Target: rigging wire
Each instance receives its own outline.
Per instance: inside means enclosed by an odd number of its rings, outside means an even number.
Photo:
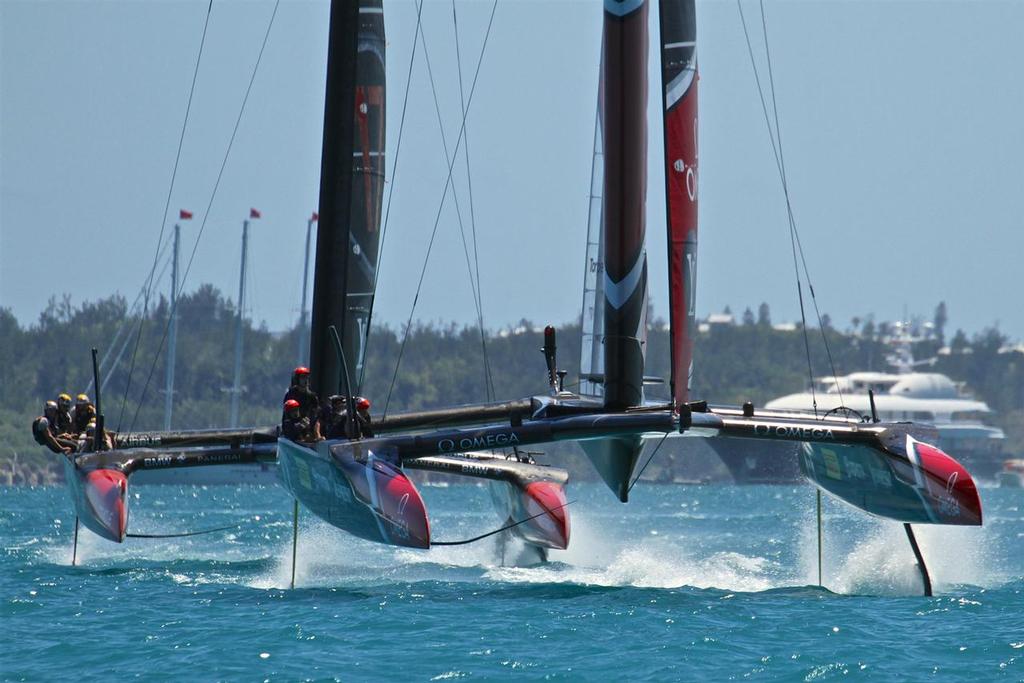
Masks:
[[[431,87],[443,150],[446,164],[453,164],[453,160],[449,152],[447,145],[442,115],[437,94],[436,83],[434,79],[424,30],[418,36],[423,45],[424,58],[428,72],[428,77]],[[466,238],[460,203],[457,194],[457,186],[453,183],[452,188],[453,200],[455,204],[456,214],[469,276],[470,286],[474,304],[479,316],[480,306],[475,285],[473,268],[469,256],[468,242]]]
[[[627,489],[627,495],[636,484],[663,444],[668,436],[668,432],[666,432],[656,446],[641,469]]]
[[[482,323],[482,304],[478,289],[479,277],[474,281],[474,271],[469,252],[469,245],[466,237],[461,208],[457,192],[457,187],[453,182],[452,187],[452,194],[456,212],[457,221],[467,267],[471,292],[480,327],[481,341],[483,345],[485,394],[490,400],[492,389],[489,383],[489,376],[486,351],[486,341],[484,329]],[[424,58],[428,71],[428,75],[446,163],[453,166],[456,159],[450,156],[444,131],[443,119],[438,98],[436,84],[433,74],[425,32],[421,30],[418,37],[422,41]],[[465,103],[463,99],[460,111],[465,113]],[[475,232],[474,227],[474,253],[476,253]],[[459,73],[460,87],[461,92],[461,67]]]
[[[477,234],[476,230],[472,180],[468,134],[467,129],[464,150],[466,165],[466,176],[469,199],[470,221],[473,244],[473,255],[476,271],[476,286],[478,321],[480,331],[483,362],[484,367],[486,396],[488,401],[493,401],[496,395],[492,370],[487,349],[486,333],[484,323]],[[463,82],[460,45],[457,20],[456,1],[452,0],[452,7],[453,23],[461,109],[465,116],[466,111]]]
[[[409,96],[412,79],[412,73],[416,55],[418,41],[414,39],[410,56],[397,140],[394,160],[389,187],[378,252],[377,266],[374,273],[373,290],[375,293],[383,258],[392,200],[394,195],[396,178]],[[370,302],[363,342],[363,348],[367,346],[370,332],[374,305],[376,297],[372,297]],[[421,31],[421,16],[423,3],[417,4],[416,35]],[[367,363],[363,363],[358,383],[362,387]]]
[[[772,102],[775,124],[773,129],[762,84],[741,2],[737,0],[737,5],[766,125],[786,203],[792,255],[801,316],[802,332],[810,384],[814,414],[818,415],[816,391],[814,380],[800,269],[801,261],[808,285],[833,377],[836,377],[836,370],[825,330],[801,244],[790,197],[784,161],[773,75],[771,64],[763,0],[760,5],[766,57],[768,65]],[[842,404],[843,399],[840,391],[839,397]]]
[[[241,528],[241,524],[231,525],[208,529],[189,532],[162,534],[150,534],[128,533],[124,535],[129,538],[152,539],[161,539],[178,538],[202,535]]]
[[[244,96],[213,188],[194,244],[188,261],[179,285],[179,291],[184,290],[184,284],[187,280],[221,182],[253,86],[280,4],[280,0],[276,0],[270,19],[268,23],[256,61]],[[170,328],[171,316],[168,316],[168,320],[164,327],[163,333],[152,363],[144,386],[131,422],[129,426],[129,431],[133,430],[158,361],[164,346]]]
[[[400,365],[412,326],[412,320],[421,290],[430,256],[436,236],[449,187],[451,186],[454,164],[457,160],[459,149],[464,138],[466,118],[472,101],[493,23],[498,0],[494,0],[491,12],[470,90],[463,113],[459,134],[455,144],[454,157],[449,165],[446,180],[425,255],[416,291],[404,331],[393,375],[389,387],[382,417],[386,417],[390,401]]]
[[[788,218],[791,228],[792,237],[800,256],[820,331],[832,374],[838,394],[840,405],[845,405],[839,384],[836,370],[826,332],[822,319],[797,228],[788,189],[788,181],[785,164],[773,74],[764,6],[764,0],[759,2],[766,59],[775,123],[775,133],[778,144],[778,152],[779,164],[786,202]]]
[[[541,512],[503,527],[499,528],[472,538],[456,541],[431,541],[430,545],[435,546],[451,546],[466,545],[500,533],[511,529],[526,523],[532,520],[568,506],[576,501],[569,501],[565,503],[550,509],[546,508]]]
[[[151,270],[131,305],[126,308],[125,315],[112,340],[107,346],[103,357],[98,364],[100,368],[106,366],[115,348],[121,340],[122,335],[128,330],[130,339],[130,331],[135,325],[129,324],[155,274],[155,270]],[[158,261],[164,254],[171,241],[169,237],[158,251]],[[89,394],[93,390],[94,379],[90,378],[89,382],[83,393]],[[162,268],[160,274],[156,276],[157,281],[161,280],[170,260],[166,260]]]
[[[213,0],[209,0],[203,31],[197,55],[185,113],[179,138],[177,150],[163,215],[160,231],[157,242],[157,248],[149,278],[149,283],[144,301],[142,320],[137,335],[131,359],[127,382],[122,397],[118,420],[118,431],[120,431],[130,389],[138,351],[145,325],[144,324],[148,310],[148,304],[152,289],[153,273],[156,269],[167,221],[167,216],[179,166],[183,143],[188,123],[198,75],[207,35],[212,8]]]

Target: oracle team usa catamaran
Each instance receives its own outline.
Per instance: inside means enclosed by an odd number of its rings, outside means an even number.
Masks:
[[[263,429],[113,435],[114,449],[66,457],[67,483],[81,524],[108,540],[124,542],[128,528],[128,486],[133,474],[145,470],[276,460],[284,486],[300,504],[329,523],[356,536],[385,544],[425,549],[437,544],[424,503],[405,470],[418,469],[488,481],[504,528],[538,551],[567,548],[570,537],[565,471],[520,457],[518,447],[564,440],[579,441],[599,475],[619,500],[625,503],[644,438],[653,435],[723,436],[801,442],[801,474],[825,491],[868,513],[909,524],[981,525],[983,511],[973,479],[957,461],[930,444],[935,431],[910,423],[867,422],[752,409],[711,407],[689,396],[694,332],[698,195],[696,22],[694,0],[605,0],[596,152],[595,183],[601,205],[592,213],[584,319],[584,357],[579,394],[565,391],[556,360],[554,329],[544,332],[548,392],[524,399],[392,415],[371,423],[375,436],[298,443]],[[362,392],[362,368],[376,281],[385,167],[385,40],[381,0],[332,0],[331,9],[310,353],[311,385],[323,401],[336,392],[352,398]],[[670,401],[655,404],[644,399],[648,265],[645,252],[649,14],[653,4],[659,14],[665,174],[671,339]]]

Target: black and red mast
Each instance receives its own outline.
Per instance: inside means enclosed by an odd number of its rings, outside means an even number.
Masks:
[[[671,394],[676,407],[688,401],[692,371],[693,339],[695,331],[695,295],[698,215],[698,132],[696,30],[695,0],[662,0],[660,5],[662,92],[664,115],[664,155],[666,190],[671,346]]]

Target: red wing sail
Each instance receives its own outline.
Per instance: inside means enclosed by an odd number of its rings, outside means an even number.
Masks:
[[[692,378],[692,356],[695,319],[695,292],[698,213],[697,209],[698,153],[697,145],[698,119],[697,93],[696,24],[694,0],[663,0],[660,4],[662,77],[664,112],[665,173],[668,233],[670,321],[671,331],[671,388],[673,398],[678,406],[688,401],[690,382]]]

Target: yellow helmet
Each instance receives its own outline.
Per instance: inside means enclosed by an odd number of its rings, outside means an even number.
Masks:
[[[85,404],[90,402],[88,395],[84,393],[79,393],[76,398],[76,402],[80,404]]]
[[[58,397],[58,401],[65,401],[69,403],[70,403],[71,399],[70,395],[66,393],[61,393]]]

